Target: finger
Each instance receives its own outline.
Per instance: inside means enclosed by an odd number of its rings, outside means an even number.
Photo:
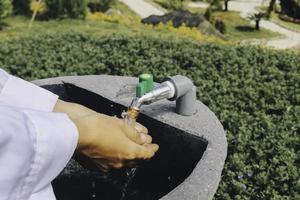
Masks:
[[[147,134],[140,133],[141,141],[142,142],[141,145],[148,144],[152,143],[152,137],[149,135],[145,135]]]
[[[138,144],[145,144],[145,141],[146,143],[148,136],[147,138],[145,134],[141,134],[136,131],[131,127],[128,126],[124,124],[122,127],[124,132],[129,139],[134,142]]]
[[[124,167],[124,165],[123,161],[116,161],[104,159],[97,159],[99,160],[95,160],[96,164],[97,164],[98,168],[105,172],[106,172],[112,168],[120,169],[120,168]]]
[[[148,134],[148,129],[142,125],[138,123],[136,123],[135,126],[136,131],[140,133]]]
[[[152,137],[150,135],[146,135],[142,134],[145,135],[140,137],[145,137],[145,141],[144,144],[151,144],[152,142]]]
[[[136,159],[149,159],[153,157],[158,150],[159,148],[160,147],[156,144],[146,144],[142,146],[141,145],[137,145],[136,152],[135,151],[136,155]]]
[[[123,166],[124,168],[124,164],[120,162],[119,163],[115,163],[111,164],[112,167],[118,169],[122,168]]]

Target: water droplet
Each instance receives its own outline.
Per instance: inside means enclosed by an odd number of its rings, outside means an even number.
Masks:
[[[92,181],[91,186],[92,184],[92,188],[96,188],[96,184],[95,181]]]

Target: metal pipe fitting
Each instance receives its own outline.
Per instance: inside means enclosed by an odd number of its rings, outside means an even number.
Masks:
[[[158,101],[162,99],[176,100],[176,112],[181,115],[188,116],[193,115],[195,112],[196,90],[196,88],[191,80],[184,76],[179,75],[171,77],[167,77],[163,83],[153,89],[152,91],[145,94],[143,96],[134,98],[132,102],[130,107],[137,109],[139,109],[142,105],[146,104],[150,104],[154,102]]]
[[[175,89],[175,95],[170,99],[168,100],[176,100],[176,113],[181,114],[179,115],[189,116],[194,114],[195,112],[196,92],[196,88],[193,83],[190,79],[184,76],[180,75],[177,75],[172,77],[168,77],[164,80],[171,82],[173,85]]]

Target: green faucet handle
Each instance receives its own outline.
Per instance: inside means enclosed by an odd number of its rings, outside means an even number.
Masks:
[[[141,97],[145,94],[153,90],[153,76],[150,74],[141,74],[139,77],[139,82],[136,87],[136,97]]]

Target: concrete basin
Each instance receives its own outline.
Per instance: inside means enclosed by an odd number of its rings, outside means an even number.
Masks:
[[[197,100],[195,114],[191,116],[182,116],[175,113],[175,102],[164,100],[143,107],[138,121],[147,127],[155,143],[159,144],[160,150],[152,160],[138,163],[139,168],[131,183],[126,196],[126,200],[209,200],[213,198],[218,186],[227,153],[227,143],[223,128],[216,116],[201,102]],[[88,76],[63,77],[33,81],[34,83],[47,89],[59,95],[62,100],[79,103],[104,114],[120,116],[130,103],[135,91],[136,78],[102,75]],[[125,183],[128,178],[126,174],[126,169],[114,170],[107,172],[100,171],[88,160],[75,154],[64,170],[52,183],[56,196],[58,200],[87,200],[91,199],[108,200],[119,200]]]

